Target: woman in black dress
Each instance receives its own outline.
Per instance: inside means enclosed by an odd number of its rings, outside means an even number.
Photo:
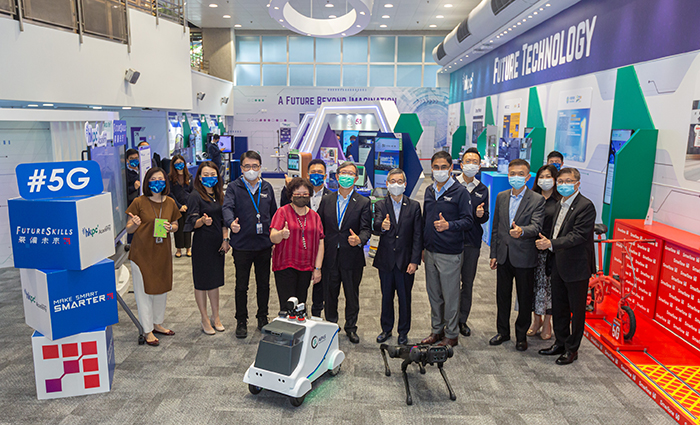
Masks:
[[[546,265],[550,250],[539,251],[537,266],[535,270],[535,282],[533,304],[533,318],[531,326],[527,333],[528,336],[533,336],[540,332],[540,337],[544,340],[550,339],[552,335],[552,323],[551,319],[552,309],[551,286],[550,278],[546,272]],[[553,164],[543,165],[537,172],[533,191],[545,197],[545,216],[541,234],[551,239],[554,219],[561,197],[556,188],[556,179],[559,172]]]
[[[176,250],[175,257],[180,258],[182,255],[182,249],[187,249],[186,255],[191,258],[191,232],[185,230],[185,224],[187,220],[188,201],[190,194],[193,190],[193,179],[186,166],[185,158],[178,154],[173,156],[171,162],[169,175],[170,183],[170,197],[174,199],[182,217],[178,220],[178,230],[174,235]]]
[[[219,170],[213,162],[207,161],[200,165],[194,180],[194,190],[191,194],[188,201],[188,226],[194,233],[192,244],[192,269],[195,291],[195,298],[201,314],[201,324],[203,332],[212,336],[217,331],[223,332],[225,329],[219,318],[219,287],[224,286],[224,266],[225,254],[230,249],[227,236],[228,230],[223,224],[222,205],[224,198],[222,184],[218,177]],[[207,306],[207,298],[211,306],[212,315],[208,317]]]

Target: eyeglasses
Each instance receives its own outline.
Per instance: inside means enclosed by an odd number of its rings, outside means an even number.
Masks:
[[[355,176],[356,176],[356,173],[351,171],[341,171],[337,173],[340,175]]]
[[[258,164],[245,164],[247,165],[242,165],[241,168],[245,171],[252,170],[250,169],[257,171],[260,169],[260,165]]]
[[[391,179],[393,180],[388,180],[388,183],[393,184],[397,184],[402,185],[406,182],[405,181],[401,179],[402,180],[395,180]]]
[[[297,193],[293,193],[292,196],[292,197],[303,198],[308,198],[310,195],[307,193],[301,194]]]
[[[557,185],[568,184],[574,184],[578,182],[578,180],[566,179],[568,180],[561,180],[559,179],[556,181]]]

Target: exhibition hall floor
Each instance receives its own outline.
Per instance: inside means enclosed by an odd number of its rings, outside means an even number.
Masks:
[[[495,348],[487,344],[495,332],[495,273],[488,268],[488,247],[484,245],[474,288],[474,304],[469,322],[473,336],[461,339],[454,356],[444,366],[458,399],[451,402],[437,368],[428,366],[426,375],[419,375],[417,366],[408,367],[414,405],[406,406],[399,360],[389,359],[393,375],[386,378],[378,346],[380,295],[378,275],[369,258],[360,289],[359,345],[352,345],[341,330],[340,347],[347,356],[337,377],[321,376],[301,407],[293,408],[285,396],[265,391],[253,397],[241,378],[254,359],[261,334],[255,329],[254,316],[249,321],[249,337],[243,340],[234,338],[234,270],[230,254],[226,261],[226,283],[221,292],[221,320],[228,330],[210,337],[201,331],[200,318],[193,296],[190,259],[174,258],[174,290],[169,294],[165,325],[176,332],[176,336],[160,336],[160,347],[137,346],[137,330],[120,308],[119,323],[113,327],[116,359],[116,370],[112,392],[89,396],[43,401],[36,400],[30,335],[32,331],[24,322],[18,269],[0,269],[0,424],[33,423],[78,424],[110,423],[187,424],[232,423],[259,424],[297,423],[420,424],[431,423],[480,424],[671,424],[676,422],[584,337],[578,361],[568,366],[556,366],[552,357],[539,356],[536,351],[552,344],[537,337],[529,338],[530,347],[525,353],[516,352],[513,340]],[[408,341],[414,343],[428,335],[430,310],[425,287],[425,273],[420,267],[413,291],[412,326]],[[277,297],[272,276],[270,313],[277,312]],[[251,279],[249,311],[255,312],[255,282]],[[130,293],[123,298],[136,313],[134,296]],[[342,326],[344,301],[340,303]],[[397,343],[395,331],[390,343]]]

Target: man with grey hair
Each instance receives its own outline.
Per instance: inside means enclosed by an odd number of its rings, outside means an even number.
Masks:
[[[345,161],[339,166],[337,172],[339,187],[337,192],[324,196],[318,209],[325,235],[324,244],[324,258],[321,272],[324,291],[324,307],[326,320],[338,323],[338,299],[342,282],[346,302],[344,328],[351,343],[359,343],[357,332],[357,321],[359,313],[359,286],[362,278],[365,260],[363,247],[371,237],[371,207],[368,199],[353,190],[358,178],[358,169],[354,163]]]
[[[373,266],[379,270],[382,298],[381,317],[380,322],[382,331],[377,338],[377,343],[383,343],[391,337],[394,324],[394,292],[398,297],[399,310],[398,333],[398,345],[404,345],[408,343],[407,335],[410,329],[411,313],[411,291],[413,286],[415,273],[421,261],[422,239],[422,218],[420,204],[405,195],[406,183],[405,173],[399,169],[391,169],[387,175],[386,184],[390,196],[374,204],[375,209],[373,227],[374,233],[381,237],[374,259]]]

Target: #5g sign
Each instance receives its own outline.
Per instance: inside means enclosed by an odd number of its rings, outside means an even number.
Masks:
[[[101,194],[103,190],[103,184],[99,164],[94,161],[75,161],[73,162],[19,164],[16,168],[16,175],[20,196],[25,199],[40,199]]]

